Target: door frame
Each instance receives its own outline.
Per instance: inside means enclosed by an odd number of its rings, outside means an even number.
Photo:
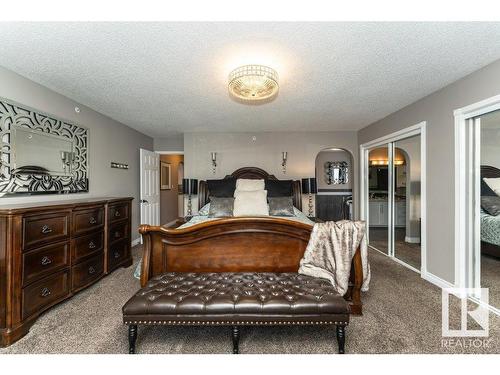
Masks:
[[[472,269],[472,258],[480,256],[480,221],[478,215],[469,215],[480,211],[480,181],[476,178],[480,162],[480,140],[478,136],[479,122],[473,119],[500,109],[500,94],[454,110],[455,128],[455,288],[474,288],[478,283],[479,274]],[[475,295],[467,295],[471,300],[486,307],[500,316],[500,310],[490,305],[483,304]],[[472,279],[475,274],[475,280]]]
[[[419,270],[411,266],[392,256],[391,259],[416,272],[421,274],[422,278],[427,279],[427,214],[426,205],[427,201],[426,166],[426,120],[419,123],[386,135],[360,145],[360,219],[366,222],[369,214],[369,203],[367,198],[368,168],[368,154],[370,149],[413,136],[417,135],[421,136],[420,144],[421,162],[421,231],[420,235],[421,239],[421,269]],[[393,147],[389,147],[389,179],[392,180],[392,159]],[[394,247],[394,245],[391,231],[389,229],[389,255]],[[392,195],[388,200],[390,212],[393,212]],[[395,215],[389,215],[389,228],[392,228],[392,217]],[[389,190],[394,190],[389,186]]]

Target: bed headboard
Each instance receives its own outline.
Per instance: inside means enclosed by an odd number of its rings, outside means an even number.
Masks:
[[[224,178],[229,178],[260,179],[279,180],[273,175],[271,175],[265,171],[259,168],[253,167],[243,167],[235,171],[230,175],[228,175]],[[203,180],[199,181],[198,200],[198,208],[200,209],[209,202],[209,194],[207,182]],[[292,193],[293,205],[300,210],[302,209],[301,189],[301,185],[299,180],[294,180],[292,186]]]
[[[481,164],[480,171],[481,179],[484,178],[496,178],[500,177],[500,169],[497,168],[492,166],[482,165]]]

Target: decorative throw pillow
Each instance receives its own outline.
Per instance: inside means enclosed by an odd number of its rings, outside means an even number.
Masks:
[[[483,179],[486,183],[496,194],[496,195],[500,196],[500,178],[485,178]]]
[[[224,217],[229,217],[233,216],[234,198],[228,198],[210,197],[210,203],[208,216],[211,218]]]
[[[291,197],[293,192],[293,180],[265,180],[265,188],[268,192],[268,197]]]
[[[224,178],[226,179],[212,180],[207,180],[208,192],[209,190],[209,196],[214,197],[233,197],[236,186],[236,179],[232,178]]]
[[[243,191],[253,191],[264,190],[265,188],[265,184],[263,179],[253,180],[255,179],[237,179],[236,182],[236,190]]]
[[[208,216],[210,207],[210,203],[208,203],[205,205],[200,209],[199,208],[198,215],[201,216]]]
[[[272,197],[268,199],[269,203],[269,215],[274,216],[295,216],[293,206],[292,197]]]
[[[267,190],[249,191],[240,191],[236,190],[235,195],[233,215],[235,216],[269,216],[269,209],[267,203]]]
[[[485,179],[481,179],[481,183],[480,187],[481,191],[481,196],[495,196],[497,195],[488,185],[484,180]]]
[[[485,197],[481,197],[481,206],[485,212],[486,211],[489,215],[496,216],[500,215],[500,196],[483,196]]]

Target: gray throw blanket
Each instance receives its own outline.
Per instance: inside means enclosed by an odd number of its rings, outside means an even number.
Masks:
[[[366,227],[364,221],[353,221],[343,220],[335,222],[316,223],[313,228],[310,239],[300,264],[299,273],[310,276],[328,279],[336,289],[339,294],[343,295],[347,292],[351,267],[352,259],[358,247],[360,247],[362,261],[363,277],[362,291],[367,291],[369,286],[370,276],[370,269],[367,257]]]

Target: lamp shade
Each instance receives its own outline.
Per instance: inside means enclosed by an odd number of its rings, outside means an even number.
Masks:
[[[305,194],[316,194],[317,192],[317,187],[316,178],[306,178],[302,179],[302,193]]]
[[[191,195],[195,195],[198,194],[198,180],[196,179],[183,179],[183,194]]]

